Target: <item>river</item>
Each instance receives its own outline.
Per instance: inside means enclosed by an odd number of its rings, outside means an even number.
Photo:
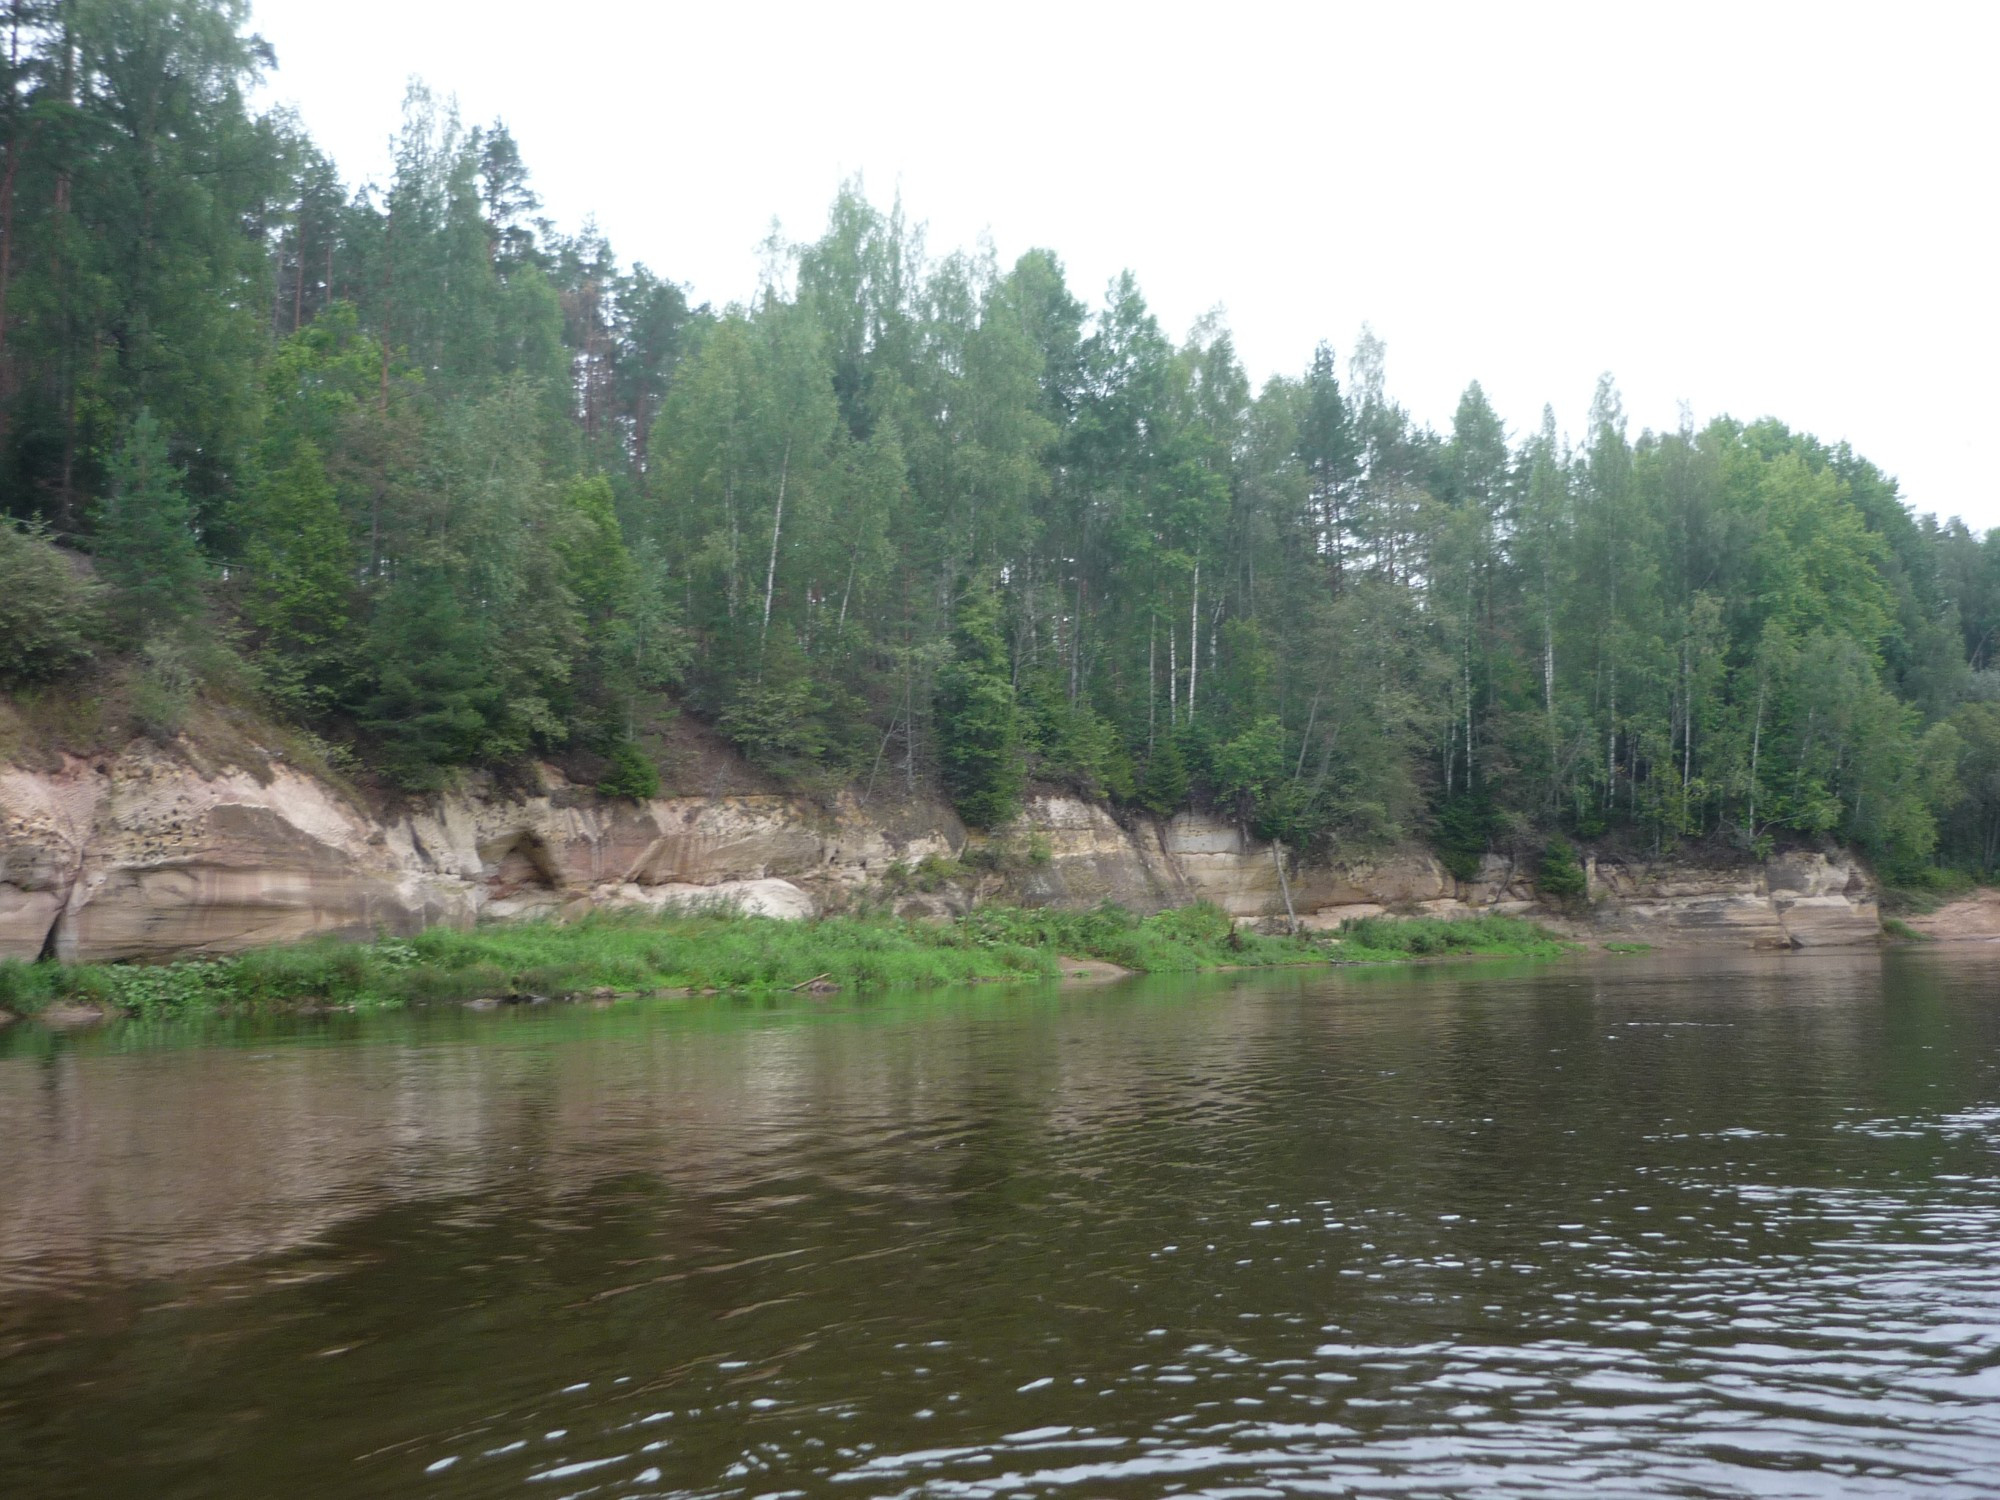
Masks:
[[[25,1497],[674,1496],[1641,1495],[1992,1496],[2000,1482],[2000,948],[1833,955],[1653,955],[891,996],[435,1012],[55,1036],[21,1025],[0,1036],[0,1494]]]

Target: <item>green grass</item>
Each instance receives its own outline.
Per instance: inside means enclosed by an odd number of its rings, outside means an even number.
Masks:
[[[1339,928],[1331,948],[1339,961],[1382,962],[1429,957],[1470,956],[1556,957],[1573,950],[1571,946],[1535,924],[1515,917],[1489,916],[1465,919],[1446,919],[1370,917],[1346,922]]]
[[[1907,942],[1932,942],[1930,935],[1920,932],[1898,918],[1891,916],[1884,916],[1881,920],[1881,925],[1885,934],[1897,940]]]
[[[1902,871],[1884,879],[1880,898],[1883,911],[1889,915],[1930,914],[1950,902],[1973,894],[1983,883],[1969,872],[1956,869],[1925,868],[1913,871]]]
[[[1326,948],[1308,939],[1273,938],[1239,930],[1228,916],[1213,905],[1202,903],[1141,919],[1120,907],[1105,905],[1084,912],[1049,909],[979,908],[952,925],[953,941],[1002,948],[1016,945],[1067,956],[1100,959],[1146,973],[1190,972],[1227,967],[1297,965],[1327,962]]]
[[[1227,967],[1301,965],[1467,954],[1555,955],[1568,949],[1529,923],[1503,917],[1454,922],[1378,919],[1347,924],[1334,938],[1270,937],[1241,931],[1217,907],[1198,905],[1142,918],[1112,905],[1085,912],[982,908],[952,923],[929,924],[877,917],[787,922],[722,913],[594,915],[571,924],[523,923],[429,932],[370,944],[319,941],[227,958],[156,966],[0,963],[0,1009],[31,1016],[55,1006],[88,1006],[143,1019],[326,1006],[368,1009],[437,1002],[663,991],[767,993],[798,989],[819,978],[843,988],[898,989],[1057,977],[1062,957],[1102,959],[1144,973],[1182,973]]]

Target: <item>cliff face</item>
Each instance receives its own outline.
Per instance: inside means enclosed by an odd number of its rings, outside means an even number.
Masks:
[[[829,811],[803,799],[775,795],[660,798],[643,804],[606,801],[543,767],[539,786],[524,792],[479,785],[394,812],[371,811],[322,780],[280,764],[261,771],[203,768],[194,757],[138,743],[114,757],[64,758],[58,769],[0,768],[0,957],[91,961],[223,953],[325,933],[359,937],[544,912],[681,905],[722,898],[771,916],[804,916],[884,886],[892,868],[963,851],[967,833],[946,807],[926,802],[866,805],[847,797]],[[1485,911],[1532,914],[1587,934],[1767,947],[1876,942],[1875,885],[1857,863],[1812,853],[1729,869],[1591,862],[1589,915],[1567,919],[1542,911],[1524,871],[1490,856],[1474,882],[1458,882],[1422,850],[1288,871],[1294,907],[1313,928],[1391,909],[1453,916]],[[1089,905],[1108,899],[1143,911],[1205,898],[1243,919],[1283,914],[1283,891],[1273,851],[1212,816],[1120,820],[1104,807],[1065,795],[1036,796],[1002,842],[1034,853],[977,880],[985,893],[1035,904]],[[963,888],[894,897],[906,913],[941,912],[966,898]]]

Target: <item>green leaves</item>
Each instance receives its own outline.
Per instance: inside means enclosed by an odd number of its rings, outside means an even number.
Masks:
[[[346,689],[352,649],[350,630],[354,587],[353,544],[317,447],[307,438],[298,438],[284,466],[261,484],[246,520],[244,619],[260,632],[271,685],[288,707],[309,714],[325,713]]]
[[[264,60],[236,0],[95,0],[20,9],[0,127],[7,264],[0,269],[0,464],[10,505],[49,532],[0,531],[0,681],[48,681],[99,654],[121,655],[143,718],[165,733],[243,641],[270,702],[410,788],[525,756],[613,755],[616,795],[643,795],[647,731],[683,706],[774,773],[804,785],[915,797],[941,784],[976,827],[1012,818],[1030,776],[1170,814],[1197,804],[1300,849],[1365,846],[1434,832],[1462,872],[1489,846],[1533,848],[1552,828],[1664,848],[1676,840],[1846,839],[1906,868],[1945,853],[1993,869],[2000,832],[1977,697],[1999,697],[2000,541],[1913,520],[1880,470],[1770,420],[1635,434],[1608,375],[1573,445],[1552,416],[1514,435],[1476,383],[1435,431],[1394,401],[1383,343],[1364,328],[1344,372],[1331,346],[1255,393],[1219,315],[1172,337],[1126,272],[1088,314],[1052,252],[932,254],[912,221],[845,184],[817,240],[772,244],[756,298],[714,313],[644,266],[621,267],[602,234],[551,227],[506,126],[469,128],[422,86],[408,97],[387,187],[351,193],[294,123],[246,108]],[[94,553],[98,586],[55,543]]]
[[[614,747],[611,753],[609,769],[596,788],[600,795],[611,798],[644,801],[657,796],[661,788],[661,779],[657,768],[638,746],[626,741]]]
[[[1025,778],[1020,749],[1020,723],[1000,621],[999,602],[993,591],[973,586],[960,598],[953,635],[953,658],[939,674],[936,708],[942,784],[962,817],[974,828],[993,828],[1016,815]]]
[[[94,644],[102,625],[102,590],[90,581],[75,561],[50,544],[43,528],[18,526],[0,519],[0,688],[11,688],[58,679],[85,666],[94,656]]]
[[[184,488],[182,471],[172,463],[164,432],[149,410],[140,410],[108,465],[108,490],[96,517],[95,550],[102,574],[115,589],[114,612],[133,643],[187,622],[201,609],[209,569],[193,530],[193,512]]]
[[[1552,836],[1545,843],[1536,869],[1535,882],[1537,890],[1544,896],[1566,905],[1581,900],[1587,891],[1587,874],[1573,846],[1560,836]]]

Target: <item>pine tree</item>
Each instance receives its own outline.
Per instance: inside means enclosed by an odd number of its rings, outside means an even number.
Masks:
[[[432,789],[443,784],[447,770],[503,755],[511,748],[493,729],[504,710],[503,694],[489,673],[480,626],[459,606],[446,577],[434,570],[424,570],[397,584],[375,619],[370,651],[376,667],[373,689],[361,708],[360,723],[380,744],[380,764],[395,781],[409,790]]]
[[[936,710],[940,762],[945,789],[964,820],[976,829],[1001,826],[1018,812],[1025,777],[1021,747],[1021,729],[997,594],[988,587],[968,588],[958,605],[953,636],[953,659],[939,674]]]
[[[141,409],[109,464],[109,489],[98,513],[95,549],[102,573],[117,591],[115,613],[131,640],[138,641],[187,621],[202,609],[209,570],[193,530],[192,514],[179,470],[172,464],[165,435],[149,410]]]
[[[1171,816],[1185,809],[1192,788],[1185,760],[1174,737],[1162,736],[1148,762],[1136,799],[1141,806],[1161,816]]]

